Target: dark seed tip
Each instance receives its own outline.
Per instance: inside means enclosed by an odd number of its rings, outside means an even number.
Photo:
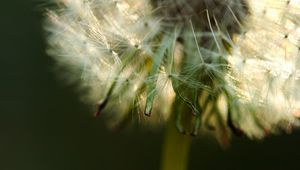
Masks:
[[[98,111],[93,114],[95,118],[96,117],[98,117],[102,114],[100,113],[102,112]]]
[[[180,134],[187,135],[187,132],[183,130],[184,131],[179,132],[182,133]]]
[[[194,137],[197,136],[197,132],[194,132],[190,133],[190,136]]]
[[[144,116],[151,117],[151,112],[145,112],[144,114],[146,115]]]

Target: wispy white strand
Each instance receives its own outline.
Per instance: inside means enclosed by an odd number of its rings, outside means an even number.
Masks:
[[[172,110],[172,104],[177,94],[176,87],[183,91],[191,89],[200,89],[198,106],[204,108],[201,121],[216,126],[217,136],[222,139],[228,130],[222,130],[228,120],[229,113],[234,125],[251,138],[261,138],[270,132],[276,133],[280,129],[289,130],[295,126],[299,126],[300,108],[300,93],[298,88],[300,83],[300,0],[247,0],[249,8],[249,15],[241,21],[236,15],[243,12],[238,10],[244,6],[237,5],[238,0],[226,0],[227,16],[232,18],[220,20],[209,13],[211,9],[206,9],[208,22],[204,23],[209,30],[201,30],[198,23],[193,23],[190,19],[187,25],[179,24],[172,29],[170,27],[180,14],[174,14],[175,18],[168,16],[159,16],[155,12],[172,5],[173,1],[165,0],[158,7],[152,5],[151,0],[52,0],[58,7],[48,10],[45,28],[49,34],[48,39],[49,46],[48,53],[53,56],[61,64],[81,71],[83,85],[89,87],[89,102],[93,103],[102,102],[110,98],[107,108],[108,112],[116,117],[115,121],[121,120],[134,108],[142,112],[146,106],[153,106],[152,111],[162,115],[163,120],[167,120]],[[242,31],[232,36],[223,28],[233,21]],[[167,55],[161,61],[157,59],[159,49],[165,45]],[[151,70],[155,64],[159,64],[159,71],[151,76]],[[202,81],[196,80],[194,75],[200,72],[205,76]],[[147,103],[152,92],[156,94],[153,103]],[[163,35],[167,36],[171,42],[161,44]],[[214,100],[216,106],[212,103],[205,105],[206,100]],[[184,44],[176,42],[176,38],[183,39]],[[80,74],[75,73],[69,77],[80,77]],[[217,113],[221,116],[215,115],[210,119],[210,113]],[[227,62],[216,62],[221,59]],[[188,3],[180,0],[182,4]],[[149,89],[154,84],[154,89]],[[208,41],[196,41],[200,39]]]

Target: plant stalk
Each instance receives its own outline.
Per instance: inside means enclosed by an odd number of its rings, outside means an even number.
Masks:
[[[192,137],[189,135],[185,135],[180,133],[176,127],[174,119],[175,119],[173,114],[171,119],[170,119],[168,124],[166,128],[164,145],[163,146],[161,170],[187,170],[189,157],[189,151],[191,140]]]

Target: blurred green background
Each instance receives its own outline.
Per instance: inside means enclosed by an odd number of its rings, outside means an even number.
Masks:
[[[91,110],[79,101],[79,93],[75,91],[75,86],[66,85],[58,79],[53,70],[54,62],[50,57],[45,54],[45,42],[43,37],[42,22],[43,16],[39,2],[31,0],[9,0],[1,2],[0,19],[1,26],[0,87],[0,170],[126,170],[152,170],[159,169],[160,162],[161,144],[163,140],[163,131],[142,130],[144,127],[118,132],[111,132],[105,128],[105,121],[101,117],[96,119],[92,117]],[[214,140],[199,137],[192,143],[190,162],[190,169],[204,170],[213,169],[224,169],[228,170],[245,169],[271,169],[275,170],[294,169],[300,169],[300,133],[296,131],[290,135],[273,136],[259,142],[251,141],[244,138],[234,138],[230,148],[222,150]]]

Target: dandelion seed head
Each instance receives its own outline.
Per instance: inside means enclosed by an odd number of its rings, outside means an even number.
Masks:
[[[55,58],[62,67],[68,67],[70,71],[70,79],[82,79],[82,86],[89,88],[89,92],[84,99],[88,103],[99,104],[97,114],[104,113],[109,116],[113,127],[129,123],[133,120],[154,124],[162,124],[172,118],[171,114],[175,114],[176,119],[174,123],[180,132],[195,135],[201,130],[214,134],[221,143],[227,143],[232,133],[244,134],[251,138],[262,138],[270,133],[277,133],[282,130],[287,131],[295,126],[299,126],[300,94],[298,90],[300,74],[300,7],[299,0],[182,0],[53,0],[57,7],[47,9],[47,20],[44,25],[48,35],[48,53]]]

